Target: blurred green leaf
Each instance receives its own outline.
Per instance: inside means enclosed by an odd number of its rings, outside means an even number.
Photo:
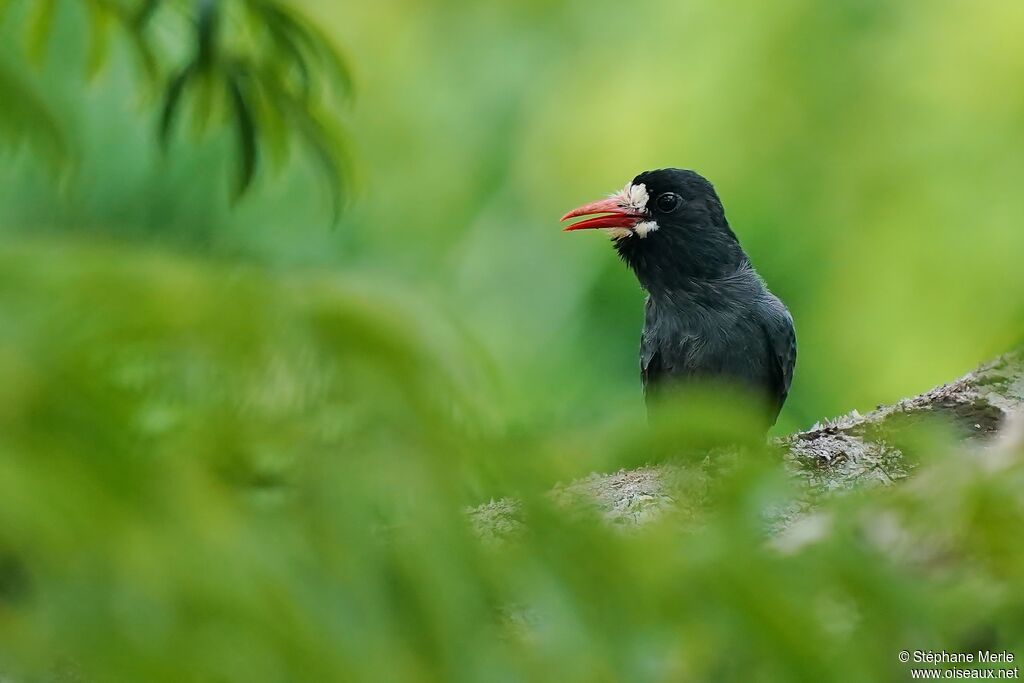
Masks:
[[[192,106],[195,121],[201,130],[214,125],[233,127],[237,141],[235,197],[247,193],[257,172],[260,147],[276,149],[272,157],[283,161],[288,136],[298,136],[326,175],[335,206],[340,206],[343,183],[344,142],[335,130],[330,130],[319,111],[331,103],[343,102],[351,93],[352,83],[348,68],[329,37],[287,3],[276,0],[206,0],[162,2],[153,1],[75,0],[87,12],[89,48],[86,58],[86,73],[91,77],[105,64],[110,53],[110,27],[115,21],[135,51],[146,79],[165,83],[158,135],[165,148],[179,110],[188,105],[186,96],[191,84],[197,85]],[[44,0],[33,4],[25,22],[29,52],[34,61],[42,62],[62,4],[55,0]],[[287,101],[279,104],[258,92],[273,93]],[[266,126],[259,120],[263,116],[273,119]],[[268,103],[279,110],[268,112]],[[241,78],[250,83],[242,88]]]
[[[229,84],[232,104],[237,121],[238,142],[241,161],[236,189],[236,195],[241,196],[247,191],[253,179],[257,165],[257,133],[254,115],[250,103],[247,99],[247,92],[244,79],[247,75],[242,72],[236,71],[229,74]]]
[[[88,55],[86,61],[87,77],[92,78],[98,74],[107,60],[110,46],[110,30],[113,19],[110,8],[97,2],[87,2],[86,6],[89,22],[89,33],[90,39]]]
[[[169,81],[164,97],[163,106],[160,119],[159,137],[162,144],[166,146],[169,142],[173,127],[181,107],[183,97],[190,82],[196,75],[196,68],[194,64],[190,64],[185,67]]]
[[[770,515],[800,496],[775,461],[759,449],[680,461],[665,490],[674,508],[627,534],[547,490],[564,474],[557,462],[531,453],[558,452],[581,439],[597,460],[618,449],[666,453],[696,435],[744,429],[723,402],[684,427],[666,423],[649,432],[631,426],[610,439],[585,424],[576,435],[542,430],[531,442],[480,420],[479,404],[488,400],[460,342],[436,335],[436,319],[412,290],[393,297],[318,273],[271,273],[146,250],[39,242],[0,249],[0,581],[0,658],[7,673],[25,681],[71,665],[80,680],[204,681],[386,680],[630,680],[754,680],[877,681],[904,675],[898,650],[1012,650],[1023,641],[1024,552],[1013,539],[1024,518],[1024,452],[963,453],[941,445],[903,485],[847,493],[800,512],[783,538],[770,537]],[[473,533],[466,515],[470,480],[501,479],[518,489],[525,531],[497,546]]]
[[[7,139],[8,145],[26,142],[43,158],[55,167],[70,160],[71,150],[65,133],[51,108],[33,88],[30,84],[22,80],[4,61],[0,59],[0,99],[5,103],[0,109],[0,139]]]
[[[58,0],[39,0],[33,3],[27,31],[27,46],[31,58],[38,63],[45,58],[48,42],[58,6]]]

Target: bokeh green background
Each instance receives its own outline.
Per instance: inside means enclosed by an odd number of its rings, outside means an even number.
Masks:
[[[728,517],[702,539],[707,557],[675,557],[676,535],[664,529],[635,542],[552,523],[527,548],[497,562],[452,528],[473,497],[544,489],[564,475],[660,458],[673,444],[631,440],[644,421],[636,357],[643,293],[598,234],[562,234],[557,219],[565,210],[618,188],[640,171],[669,165],[694,168],[715,182],[735,231],[763,277],[794,313],[800,350],[793,390],[775,431],[788,434],[821,418],[919,393],[1014,345],[1024,334],[1024,42],[1024,4],[1010,0],[703,2],[462,2],[386,0],[372,3],[307,3],[303,10],[338,43],[355,75],[355,100],[339,111],[354,164],[338,223],[316,167],[298,159],[277,173],[266,167],[241,202],[230,202],[231,132],[218,129],[178,136],[165,155],[155,142],[158,106],[117,38],[104,68],[87,78],[87,30],[76,2],[61,2],[45,61],[30,67],[19,22],[0,23],[0,60],[38,90],[64,131],[71,155],[53,162],[16,129],[5,131],[0,183],[5,441],[5,519],[14,575],[49,589],[25,633],[16,608],[0,607],[11,650],[46,659],[42,643],[68,645],[71,661],[139,680],[178,680],[160,658],[177,647],[202,680],[292,680],[307,665],[306,680],[398,680],[683,680],[676,676],[730,676],[781,651],[764,676],[820,681],[840,659],[867,681],[878,672],[826,651],[820,633],[802,650],[797,627],[771,619],[776,610],[812,631],[840,584],[867,603],[853,632],[864,652],[892,659],[872,625],[898,623],[887,636],[961,637],[946,626],[983,593],[999,615],[1006,603],[980,589],[894,597],[915,581],[905,567],[860,583],[843,572],[868,558],[843,540],[798,567],[820,577],[801,587],[739,531],[751,520]],[[507,572],[518,596],[554,605],[530,654],[511,655],[479,625],[509,598]],[[375,520],[407,519],[397,508],[424,522],[395,546],[377,547]],[[673,615],[657,609],[676,577],[688,577],[707,589],[707,603],[681,591]],[[211,462],[215,480],[262,491],[257,514],[206,479]],[[772,602],[771,591],[826,595],[806,612]],[[722,499],[756,507],[761,489],[733,483]],[[735,636],[753,643],[742,659],[723,663],[720,648]],[[923,607],[943,611],[933,633],[912,614]],[[1024,560],[1010,553],[998,569],[1018,580]],[[751,572],[715,576],[722,563],[746,563]],[[207,653],[191,625],[213,623]],[[359,492],[341,503],[323,482]],[[642,569],[628,564],[638,551],[657,558]],[[605,567],[595,575],[574,573],[577,562]],[[374,679],[365,656],[390,673]],[[317,659],[336,644],[338,661]]]
[[[619,187],[641,170],[665,166],[693,167],[716,183],[734,227],[763,276],[794,312],[800,339],[800,363],[781,431],[807,425],[820,417],[893,400],[960,373],[1019,337],[1024,317],[1020,180],[1024,163],[1021,30],[1024,12],[1016,3],[888,3],[854,0],[832,3],[788,1],[755,8],[742,3],[522,3],[387,2],[358,7],[310,9],[350,58],[358,96],[351,112],[336,112],[349,128],[358,178],[350,210],[333,231],[323,188],[302,169],[262,177],[253,195],[232,211],[225,206],[224,145],[181,146],[163,163],[151,141],[156,111],[141,102],[128,58],[116,60],[89,85],[83,81],[81,32],[68,31],[40,76],[81,152],[79,173],[59,188],[26,159],[4,165],[3,226],[27,236],[51,231],[86,239],[151,240],[281,269],[329,269],[411,290],[441,317],[454,319],[486,349],[503,381],[501,404],[531,418],[594,419],[602,409],[640,411],[636,353],[642,294],[598,235],[560,235],[556,219],[566,209]]]

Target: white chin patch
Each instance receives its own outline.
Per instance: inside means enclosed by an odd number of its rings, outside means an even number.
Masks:
[[[659,226],[654,220],[650,220],[639,223],[632,229],[639,238],[644,238],[651,233],[659,230]]]
[[[624,208],[628,208],[638,213],[643,213],[647,211],[647,205],[649,197],[645,184],[628,184],[621,190],[612,194],[611,198],[615,199]],[[659,229],[659,225],[653,219],[636,224],[632,229],[626,228],[611,228],[606,230],[614,239],[618,240],[634,235],[642,238]]]

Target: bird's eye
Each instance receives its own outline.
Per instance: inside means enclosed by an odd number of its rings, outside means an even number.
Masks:
[[[656,200],[656,207],[659,212],[666,213],[671,213],[677,209],[682,203],[682,199],[678,194],[671,192],[667,192],[658,196]]]

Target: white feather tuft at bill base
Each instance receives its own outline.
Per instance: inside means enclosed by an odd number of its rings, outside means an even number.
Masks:
[[[647,211],[647,204],[649,200],[649,196],[646,186],[642,183],[634,185],[630,183],[621,190],[612,194],[611,198],[616,200],[623,208],[630,209],[638,213],[643,213]],[[636,224],[632,229],[624,228],[615,228],[607,229],[608,233],[616,240],[622,239],[633,235],[644,238],[660,227],[653,219]]]

